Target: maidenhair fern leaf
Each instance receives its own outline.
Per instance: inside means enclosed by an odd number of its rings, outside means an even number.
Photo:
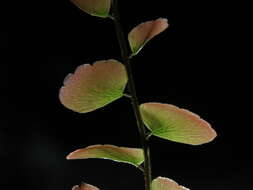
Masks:
[[[124,65],[117,61],[110,59],[112,60],[100,61],[96,61],[93,65],[87,64],[82,65],[77,68],[74,74],[69,74],[64,81],[64,86],[60,90],[59,96],[62,104],[66,107],[76,112],[83,113],[93,111],[106,105],[123,96],[123,92],[127,83],[127,74]]]
[[[179,108],[175,106],[167,104],[155,103],[145,103],[140,106],[140,110],[145,124],[151,131],[153,135],[169,140],[181,143],[189,144],[194,145],[198,145],[210,142],[216,137],[216,132],[211,128],[210,124],[205,121],[195,114],[187,110]]]
[[[139,54],[138,53],[144,46],[144,45],[154,37],[165,30],[169,25],[168,24],[167,19],[163,18],[158,18],[160,19],[145,22],[138,25],[134,28],[132,29],[128,35],[128,39],[132,52],[133,55]]]
[[[112,145],[92,145],[94,146],[89,146],[85,148],[77,150],[71,153],[67,156],[67,159],[81,159],[96,158],[109,159],[114,161],[126,163],[131,164],[137,167],[143,163],[144,159],[143,150],[138,148],[133,148],[119,147]]]

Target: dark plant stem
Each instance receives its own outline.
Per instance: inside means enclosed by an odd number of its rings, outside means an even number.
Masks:
[[[145,160],[144,161],[144,170],[145,186],[145,190],[150,190],[151,184],[151,167],[150,152],[149,147],[148,140],[146,137],[146,131],[141,115],[139,107],[139,104],[136,92],[132,71],[130,63],[129,52],[129,48],[122,28],[120,20],[120,16],[118,6],[118,2],[117,0],[113,0],[112,7],[112,14],[119,43],[121,51],[121,55],[123,60],[124,65],[125,65],[128,77],[128,89],[129,93],[130,93],[132,106],[134,111],[140,136],[141,143],[144,153]]]

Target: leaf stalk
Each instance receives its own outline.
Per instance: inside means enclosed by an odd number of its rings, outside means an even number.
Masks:
[[[131,99],[133,97],[131,95],[124,93],[123,96]]]
[[[146,137],[146,131],[139,107],[139,102],[138,100],[133,76],[130,61],[131,55],[129,58],[129,47],[126,39],[124,33],[123,29],[121,25],[118,3],[118,0],[113,0],[112,7],[112,15],[115,26],[115,28],[120,48],[123,61],[124,66],[125,65],[128,77],[128,90],[130,94],[132,107],[135,114],[135,117],[137,121],[137,124],[140,137],[141,144],[144,152],[144,172],[145,186],[145,190],[151,190],[151,167],[150,150],[148,142],[148,140]]]

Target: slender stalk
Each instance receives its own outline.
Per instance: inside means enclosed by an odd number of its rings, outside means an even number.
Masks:
[[[131,99],[133,97],[131,95],[124,93],[123,96]]]
[[[128,90],[130,94],[131,98],[131,102],[136,119],[140,137],[141,144],[144,152],[144,158],[145,156],[144,165],[144,172],[145,186],[145,190],[150,190],[151,184],[151,167],[150,152],[148,143],[148,139],[146,137],[146,131],[141,115],[139,107],[139,104],[136,92],[132,71],[130,63],[129,52],[129,48],[122,28],[120,20],[120,16],[118,6],[118,2],[117,0],[113,0],[112,9],[112,15],[114,19],[113,19],[121,51],[121,55],[123,60],[123,64],[125,65],[128,77]]]

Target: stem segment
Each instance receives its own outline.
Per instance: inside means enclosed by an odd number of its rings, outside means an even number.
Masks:
[[[148,139],[146,137],[146,131],[141,115],[139,107],[139,104],[135,88],[135,85],[132,72],[131,65],[130,66],[129,51],[128,44],[125,38],[124,32],[123,31],[120,20],[120,16],[118,8],[118,2],[117,0],[113,0],[112,7],[112,15],[114,19],[113,19],[120,47],[122,59],[123,59],[123,64],[125,65],[128,77],[129,82],[128,83],[128,90],[130,94],[131,98],[131,102],[136,119],[140,137],[141,143],[144,153],[145,160],[144,161],[144,170],[145,186],[145,190],[151,190],[151,167],[150,152],[148,143]]]

